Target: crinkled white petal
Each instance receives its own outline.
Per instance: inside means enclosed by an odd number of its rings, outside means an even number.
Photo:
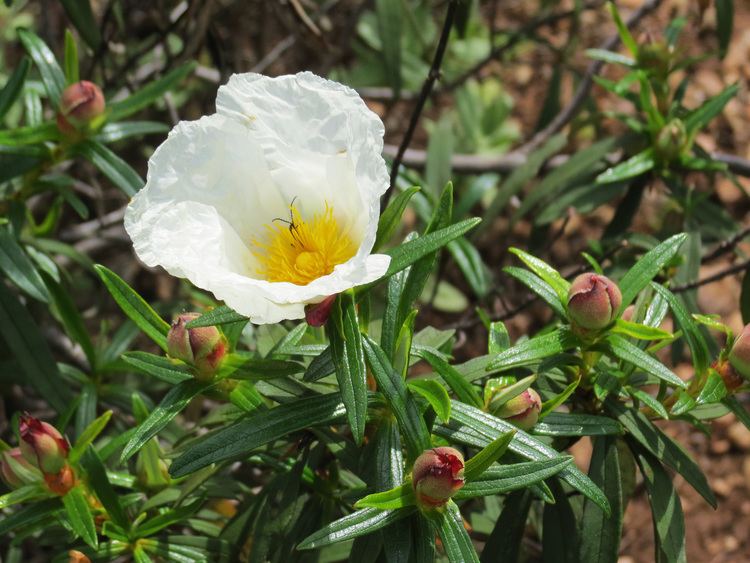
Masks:
[[[196,121],[179,123],[150,159],[146,186],[134,197],[126,212],[125,225],[140,259],[149,266],[163,266],[170,274],[188,279],[197,286],[207,290],[258,325],[303,317],[305,304],[319,302],[327,296],[378,279],[386,272],[391,258],[384,255],[371,255],[379,214],[379,198],[388,187],[388,175],[382,156],[383,125],[353,90],[306,72],[293,76],[270,78],[255,74],[235,75],[220,89],[217,101],[218,113]],[[311,216],[331,204],[338,223],[359,246],[356,256],[305,286],[261,280],[253,252],[254,242],[264,236],[264,228],[276,218],[287,217],[291,200],[304,216]]]

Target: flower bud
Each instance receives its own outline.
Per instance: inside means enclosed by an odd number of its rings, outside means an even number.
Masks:
[[[613,321],[622,301],[620,290],[616,284],[604,276],[592,273],[584,273],[575,278],[571,285],[568,295],[568,314],[571,322],[584,329],[591,330],[598,330],[604,328]]]
[[[319,303],[307,305],[305,308],[305,319],[309,326],[316,327],[322,327],[327,321],[338,294],[328,296]]]
[[[730,351],[728,358],[731,365],[740,375],[746,379],[750,380],[750,324],[747,324],[739,335],[735,340]]]
[[[217,371],[228,350],[227,341],[217,327],[212,326],[187,329],[185,324],[201,316],[197,313],[185,313],[177,316],[172,324],[167,337],[167,350],[170,357],[181,360],[194,366],[201,377],[212,377]]]
[[[637,60],[640,67],[652,72],[660,77],[664,77],[669,73],[674,55],[674,50],[666,42],[659,40],[648,42],[639,46]]]
[[[656,138],[655,145],[656,154],[662,159],[668,161],[676,159],[685,150],[688,140],[688,135],[684,123],[679,119],[675,118],[668,122],[659,132]]]
[[[71,466],[66,464],[57,474],[45,474],[44,478],[47,488],[52,492],[61,496],[65,495],[68,491],[74,487],[76,483],[76,476]]]
[[[57,118],[58,129],[65,134],[72,135],[94,123],[96,119],[104,114],[105,102],[101,89],[94,83],[87,81],[80,81],[69,86],[63,91],[60,104],[60,108]]]
[[[14,489],[41,479],[38,469],[35,467],[24,458],[20,448],[13,448],[0,453],[0,476],[10,489]]]
[[[20,416],[19,429],[21,439],[20,448],[24,458],[29,462],[37,467],[46,475],[54,475],[61,471],[66,464],[69,450],[69,445],[66,439],[54,427],[27,414]]]
[[[422,453],[415,462],[412,477],[413,485],[418,502],[422,507],[431,508],[442,506],[464,485],[464,460],[462,454],[454,448],[448,447],[437,447]]]
[[[541,409],[541,398],[537,392],[532,388],[528,388],[520,394],[493,410],[493,414],[499,418],[501,418],[523,430],[527,430],[534,426],[538,420]]]

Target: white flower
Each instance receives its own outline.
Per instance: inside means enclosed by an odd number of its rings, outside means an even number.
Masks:
[[[197,120],[180,122],[150,159],[146,186],[132,199],[125,216],[125,227],[141,260],[148,266],[161,266],[174,276],[186,278],[259,325],[304,317],[305,305],[381,277],[388,268],[390,257],[371,253],[379,219],[379,199],[388,187],[389,179],[382,153],[384,125],[352,89],[306,72],[291,76],[271,78],[255,74],[234,75],[218,92],[217,113]]]

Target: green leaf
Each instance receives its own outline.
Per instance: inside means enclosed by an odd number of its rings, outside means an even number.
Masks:
[[[685,232],[671,237],[654,248],[644,255],[622,278],[618,284],[622,295],[622,302],[618,315],[622,313],[626,307],[630,305],[640,291],[646,287],[649,283],[659,272],[677,253],[688,236]]]
[[[46,497],[50,494],[46,487],[39,483],[35,483],[22,486],[7,493],[0,496],[0,510],[19,504]],[[38,479],[41,479],[41,475],[38,470],[33,474],[29,474]]]
[[[79,436],[70,451],[68,457],[70,464],[76,464],[88,447],[104,429],[112,416],[113,411],[109,410],[103,414],[88,425]]]
[[[18,528],[30,528],[40,521],[52,515],[61,508],[60,498],[53,498],[42,501],[38,501],[0,519],[0,533],[4,538],[10,532]]]
[[[232,403],[246,412],[251,412],[264,404],[263,398],[252,383],[248,381],[240,381],[236,387],[229,393],[229,398]]]
[[[493,411],[519,395],[529,388],[538,377],[535,375],[530,375],[506,386],[505,384],[498,389],[496,385],[485,384],[484,395],[484,405],[490,407],[485,409]]]
[[[69,404],[70,396],[67,386],[61,378],[54,359],[45,339],[28,311],[7,288],[4,283],[0,283],[0,333],[8,349],[11,350],[17,360],[26,381],[34,387],[58,413],[65,411]]]
[[[457,505],[450,499],[443,510],[430,512],[430,517],[436,522],[438,533],[449,561],[452,563],[479,563],[479,558],[464,525],[463,518]]]
[[[698,405],[716,403],[720,402],[729,393],[721,376],[714,370],[710,370],[708,377],[696,400]]]
[[[249,455],[257,447],[300,430],[320,425],[329,425],[345,416],[345,407],[338,393],[325,395],[306,397],[286,403],[265,411],[257,411],[236,423],[222,428],[199,439],[172,463],[169,470],[173,477],[180,477],[212,464]]]
[[[76,42],[72,34],[69,29],[66,29],[65,34],[65,46],[64,59],[66,83],[69,85],[73,84],[79,81],[79,71],[78,50]],[[72,0],[67,2],[63,0],[64,5]]]
[[[43,276],[46,287],[50,295],[62,323],[67,333],[74,342],[80,345],[90,366],[96,366],[96,352],[83,320],[70,295],[65,289],[53,279],[45,273]]]
[[[564,456],[559,458],[540,461],[516,463],[507,465],[499,465],[491,468],[466,483],[464,487],[457,492],[453,498],[459,500],[507,493],[529,487],[554,475],[571,465],[573,458],[568,456]]]
[[[383,212],[379,220],[375,242],[373,248],[373,252],[379,250],[391,237],[396,229],[401,223],[401,217],[413,195],[420,191],[420,187],[414,186],[400,193],[394,198]]]
[[[643,476],[650,503],[656,539],[656,549],[655,560],[673,563],[686,563],[685,530],[684,515],[682,510],[680,498],[675,489],[671,479],[657,458],[636,447],[634,454]]]
[[[480,559],[481,563],[505,563],[518,561],[521,543],[526,529],[526,523],[531,505],[532,497],[530,490],[526,489],[521,489],[509,495],[506,499],[501,513],[485,545]]]
[[[471,383],[464,378],[465,377],[446,361],[440,357],[426,349],[418,350],[418,355],[429,363],[462,402],[473,405],[479,408],[483,406],[482,400],[478,392]]]
[[[65,10],[72,23],[78,31],[85,42],[92,50],[96,50],[101,42],[101,38],[98,25],[93,15],[91,7],[90,0],[60,0]]]
[[[74,532],[79,536],[92,548],[97,549],[98,545],[98,540],[93,515],[90,508],[83,485],[79,484],[67,492],[62,498],[68,519]]]
[[[489,290],[487,267],[484,262],[478,249],[465,238],[459,238],[448,243],[447,248],[474,293],[479,297],[485,297]]]
[[[543,422],[537,423],[532,430],[535,435],[556,436],[586,436],[615,435],[622,434],[623,430],[621,425],[617,421],[605,416],[556,412],[546,416]]]
[[[350,293],[339,294],[334,306],[328,328],[330,344],[335,371],[342,397],[346,406],[348,421],[356,442],[360,445],[363,441],[367,411],[367,375],[364,357],[362,336],[360,332],[355,305]]]
[[[427,400],[441,421],[446,422],[450,419],[450,415],[451,405],[450,398],[446,390],[440,383],[435,380],[429,379],[411,379],[407,381],[407,387],[412,391],[417,393]]]
[[[111,143],[134,137],[139,137],[154,134],[163,134],[169,132],[169,127],[163,123],[151,121],[131,121],[127,122],[107,123],[93,138],[100,143]]]
[[[617,561],[622,530],[624,505],[620,464],[620,455],[615,438],[603,436],[595,438],[588,476],[605,492],[611,508],[611,515],[607,516],[600,508],[587,499],[583,504],[582,526],[581,543],[580,560],[592,563],[606,563]]]
[[[618,33],[622,42],[634,57],[637,57],[638,53],[638,45],[620,16],[616,6],[613,2],[608,2],[608,8],[617,28]]]
[[[527,270],[510,266],[503,268],[503,272],[513,277],[525,285],[545,301],[555,312],[559,317],[566,318],[565,306],[555,291],[549,284],[533,273]]]
[[[365,508],[375,508],[383,510],[390,510],[408,507],[416,504],[416,499],[413,488],[413,484],[410,481],[387,491],[370,494],[356,502],[354,507],[358,509]]]
[[[147,418],[137,429],[126,445],[121,455],[121,462],[125,461],[138,451],[184,409],[193,398],[213,385],[213,382],[191,381],[181,382],[171,389]]]
[[[92,139],[88,139],[76,144],[74,150],[89,161],[97,168],[117,187],[128,197],[134,196],[145,184],[143,180],[133,168],[103,144]]]
[[[623,335],[641,340],[663,340],[673,338],[672,334],[657,327],[653,327],[628,321],[618,318],[613,326],[609,330],[609,332]]]
[[[34,33],[29,30],[20,28],[16,30],[19,38],[38,69],[48,95],[55,109],[59,107],[62,93],[65,87],[65,77],[62,70],[56,60],[54,55],[47,45]]]
[[[375,0],[375,12],[383,57],[383,62],[388,83],[392,89],[395,99],[399,98],[401,87],[401,66],[402,22],[404,18],[401,0]]]
[[[578,387],[581,381],[580,375],[579,378],[570,383],[563,391],[551,399],[543,402],[539,417],[540,422],[553,412],[555,409],[565,403],[568,399]]]
[[[731,395],[722,399],[722,402],[736,417],[744,426],[750,430],[750,413],[745,409],[736,396]]]
[[[19,96],[22,91],[27,75],[31,65],[29,58],[24,56],[20,61],[13,73],[8,79],[0,92],[0,123]]]
[[[653,169],[656,165],[656,161],[653,149],[649,148],[608,169],[596,177],[596,182],[600,184],[618,182],[639,176]]]
[[[715,0],[717,34],[719,41],[719,49],[720,57],[724,58],[730,46],[732,36],[734,15],[734,0]]]
[[[579,563],[579,533],[576,521],[576,516],[565,490],[557,479],[551,479],[548,484],[553,492],[555,503],[545,504],[542,525],[542,539],[543,559],[545,563]]]
[[[452,169],[451,160],[454,148],[453,122],[450,116],[444,115],[437,120],[429,130],[429,134],[424,175],[425,181],[431,192],[437,196],[442,188],[450,183]]]
[[[12,282],[31,297],[45,303],[49,302],[50,297],[43,280],[26,254],[11,233],[8,226],[0,226],[0,268]]]
[[[88,486],[94,492],[106,511],[109,518],[118,526],[125,530],[129,529],[130,523],[126,516],[122,506],[120,502],[120,498],[112,486],[107,476],[106,469],[96,451],[92,448],[87,448],[81,459],[81,464],[86,472]]]
[[[553,289],[561,303],[567,303],[570,283],[561,276],[558,271],[553,268],[543,261],[533,256],[518,248],[510,248],[509,252],[515,255],[532,271]]]
[[[644,351],[617,334],[609,334],[605,339],[609,349],[613,355],[627,363],[632,365],[661,380],[672,386],[680,388],[687,388],[687,384],[683,381],[673,372],[656,359]]]
[[[633,67],[636,65],[636,61],[632,58],[615,52],[597,48],[594,48],[585,50],[585,54],[591,59],[603,61],[608,63],[622,65],[628,67]]]
[[[635,409],[629,409],[619,402],[609,400],[606,408],[611,411],[634,439],[650,453],[684,477],[687,482],[713,507],[717,507],[717,501],[704,475],[697,464],[681,447],[658,428],[642,413]]]
[[[124,353],[120,358],[126,363],[141,373],[155,377],[170,384],[175,385],[185,381],[192,380],[193,376],[190,370],[186,366],[180,365],[166,357],[154,355],[146,352],[134,351]]]
[[[306,538],[298,544],[297,550],[317,549],[331,544],[349,540],[373,532],[400,520],[415,512],[416,508],[408,508],[390,511],[384,511],[373,508],[365,508],[342,518],[324,527]]]
[[[237,313],[226,305],[222,305],[203,314],[199,317],[187,323],[185,327],[189,329],[194,328],[210,326],[218,326],[224,324],[229,324],[237,322],[247,322],[248,318]]]
[[[467,219],[425,235],[389,250],[384,253],[391,256],[391,261],[388,269],[384,277],[390,276],[406,268],[425,256],[441,248],[451,241],[463,235],[475,227],[482,221],[478,218]]]
[[[391,409],[403,434],[411,457],[415,458],[431,446],[429,432],[416,403],[407,388],[402,378],[393,368],[388,361],[387,357],[381,348],[369,338],[365,338],[363,342],[365,355],[370,366],[372,374]]]
[[[727,87],[720,93],[704,102],[700,107],[692,111],[685,117],[684,122],[686,128],[689,134],[693,134],[704,127],[715,117],[720,114],[726,105],[739,91],[739,85],[736,83]]]
[[[578,341],[568,328],[560,328],[553,332],[521,342],[494,357],[487,366],[486,371],[503,371],[537,362],[541,360],[561,353],[576,346]]]
[[[102,265],[96,265],[95,269],[110,293],[126,315],[148,336],[165,351],[167,347],[166,342],[166,336],[170,327],[145,301],[141,296],[116,274]]]
[[[464,472],[465,479],[469,481],[476,479],[506,452],[511,441],[516,433],[514,430],[501,435],[471,458],[465,463]]]
[[[112,103],[108,107],[108,120],[111,122],[118,121],[148,106],[161,97],[168,91],[174,88],[195,69],[197,63],[189,62],[171,71],[161,79],[153,81],[124,100]]]
[[[531,461],[540,461],[550,459],[559,459],[561,454],[532,436],[517,429],[512,424],[457,401],[452,402],[452,414],[450,423],[435,427],[432,432],[450,439],[469,438],[474,446],[484,447],[503,434],[513,430],[518,430],[509,446],[509,450]],[[575,467],[571,466],[564,469],[559,473],[560,478],[605,509],[609,510],[608,503],[601,490],[593,484],[588,477]]]
[[[709,357],[708,346],[700,330],[700,326],[696,324],[694,320],[683,304],[672,292],[658,284],[652,282],[651,287],[666,300],[673,313],[678,326],[681,330],[691,352],[692,360],[695,370],[697,374],[704,374],[708,368],[709,362]]]
[[[135,537],[148,537],[171,525],[185,520],[196,513],[204,503],[204,499],[199,498],[189,504],[178,507],[159,514],[138,524],[134,531]]]

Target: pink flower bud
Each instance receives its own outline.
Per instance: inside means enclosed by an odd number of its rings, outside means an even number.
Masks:
[[[464,460],[462,454],[454,448],[448,447],[437,447],[422,453],[415,462],[412,475],[413,485],[418,502],[422,507],[431,508],[442,506],[460,489],[464,486]]]
[[[70,550],[68,553],[69,558],[67,563],[91,563],[91,560],[83,553],[77,550]]]
[[[622,301],[621,293],[616,284],[604,276],[592,273],[584,273],[575,278],[571,285],[568,295],[568,312],[571,322],[584,329],[597,330],[604,328],[613,321]]]
[[[731,365],[740,375],[746,379],[750,379],[750,324],[747,324],[739,335],[735,340],[729,354],[729,361]]]
[[[327,297],[319,303],[305,306],[305,318],[308,324],[313,327],[322,327],[327,321],[338,294],[334,294]]]
[[[523,430],[527,430],[534,426],[538,420],[541,409],[541,398],[537,392],[532,388],[528,388],[520,394],[506,402],[494,410],[493,414],[499,418],[501,418]]]
[[[212,326],[187,329],[185,325],[192,320],[199,317],[199,313],[185,313],[177,316],[172,324],[167,337],[167,343],[168,355],[173,358],[181,360],[195,367],[200,377],[212,377],[217,371],[228,350],[227,341],[217,327]]]
[[[0,476],[5,483],[12,489],[14,489],[41,479],[41,475],[36,467],[35,467],[24,458],[20,448],[13,448],[0,453]],[[27,471],[27,474],[23,474],[18,471],[19,467]]]
[[[103,114],[105,109],[105,101],[102,91],[96,84],[84,80],[68,86],[62,93],[59,112],[57,116],[58,128],[65,134],[71,135],[91,124],[94,120]]]
[[[46,475],[54,475],[61,471],[66,464],[69,450],[68,441],[54,427],[27,414],[20,416],[19,429],[21,440],[20,449],[25,459],[36,466]]]

